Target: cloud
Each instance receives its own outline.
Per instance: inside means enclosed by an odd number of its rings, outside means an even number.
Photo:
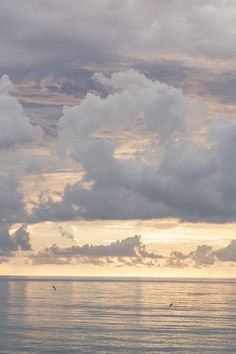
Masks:
[[[228,246],[214,250],[212,246],[204,244],[202,245],[198,245],[196,249],[186,254],[176,251],[172,252],[170,256],[167,259],[166,265],[172,267],[188,267],[192,266],[199,267],[207,267],[213,265],[217,262],[236,262],[236,240],[232,240]]]
[[[136,235],[119,240],[106,245],[91,245],[85,244],[81,246],[61,247],[55,244],[33,255],[27,256],[32,260],[33,264],[70,264],[83,263],[104,266],[110,264],[117,267],[128,266],[132,266],[139,267],[143,266],[152,267],[158,267],[191,268],[195,267],[200,268],[210,267],[217,263],[222,265],[222,262],[231,262],[233,267],[236,261],[235,252],[236,240],[232,240],[228,246],[214,250],[213,246],[205,244],[199,245],[192,251],[185,253],[178,251],[174,251],[168,256],[164,256],[156,252],[151,252],[147,250],[146,246],[142,243],[141,236]]]
[[[72,240],[72,241],[76,242],[76,239],[73,234],[70,233],[64,230],[63,229],[60,225],[59,227],[59,231],[62,237],[66,239]]]
[[[28,231],[27,230],[27,225],[25,224],[23,225],[15,231],[14,235],[17,246],[21,248],[21,250],[25,251],[29,251],[33,249],[32,248],[30,242],[30,236]]]
[[[27,0],[21,0],[21,13],[19,17],[19,3],[15,0],[0,4],[1,44],[0,72],[7,72],[17,84],[18,88],[14,92],[24,105],[41,103],[41,108],[36,107],[30,110],[38,115],[51,114],[51,107],[55,112],[64,103],[73,104],[91,90],[96,89],[90,79],[96,69],[108,73],[123,70],[133,67],[176,87],[181,87],[185,92],[206,98],[211,96],[224,102],[234,102],[234,84],[233,80],[235,51],[235,16],[236,10],[234,1],[212,0],[207,2],[203,1],[183,1],[175,0],[166,2],[162,1],[122,0],[118,2],[94,1],[92,7],[90,2],[70,0],[66,3],[62,0],[55,1],[45,0],[40,4]],[[55,129],[46,129],[49,134],[55,134]],[[110,91],[100,88],[100,94]]]
[[[14,252],[17,252],[18,250],[27,251],[31,251],[32,249],[30,242],[30,238],[29,233],[27,230],[27,225],[23,225],[18,228],[13,234],[10,234],[10,226],[7,224],[2,224],[0,227],[0,256],[3,257],[9,257],[14,255]]]
[[[82,165],[86,173],[85,180],[95,182],[89,190],[80,182],[65,187],[62,201],[56,203],[49,199],[46,204],[42,204],[34,209],[34,218],[39,220],[46,218],[59,220],[80,217],[90,219],[109,219],[150,218],[170,216],[180,217],[175,204],[178,200],[169,200],[175,198],[176,192],[189,200],[193,198],[193,190],[190,197],[184,196],[180,189],[185,188],[186,183],[182,185],[183,177],[189,179],[208,172],[198,170],[211,167],[211,162],[207,162],[207,152],[200,146],[196,146],[190,155],[189,138],[198,127],[199,123],[195,125],[187,125],[187,120],[194,114],[201,123],[204,113],[204,109],[184,96],[181,91],[160,83],[148,80],[145,76],[131,70],[126,73],[114,74],[110,79],[111,84],[123,89],[119,92],[103,99],[90,93],[78,107],[64,107],[64,114],[59,123],[60,138],[73,158]],[[143,163],[135,159],[126,161],[117,159],[114,154],[120,136],[129,128],[135,134],[144,134],[149,142],[146,148],[146,157],[150,155],[150,148],[153,148],[154,161],[145,160]],[[110,139],[95,136],[106,127],[110,133]],[[158,150],[163,149],[163,159],[158,162]],[[169,191],[175,188],[175,195],[171,196]],[[175,134],[179,137],[180,141],[175,142]],[[186,172],[186,177],[178,174]],[[192,165],[196,158],[196,166]],[[136,123],[141,119],[141,125]],[[177,161],[180,156],[179,167]],[[181,186],[174,186],[175,182]],[[189,210],[188,204],[185,211]]]
[[[59,143],[66,148],[66,153],[82,166],[85,171],[84,180],[65,187],[61,200],[56,202],[50,199],[34,208],[32,217],[33,221],[43,220],[96,219],[144,219],[172,217],[190,221],[225,222],[236,220],[236,197],[234,183],[236,176],[234,165],[235,138],[236,124],[235,120],[218,119],[207,124],[207,112],[203,106],[185,97],[181,91],[158,82],[149,80],[143,75],[131,70],[125,73],[115,74],[108,78],[98,75],[97,79],[106,80],[118,90],[104,99],[89,93],[79,106],[64,108],[64,114],[59,123]],[[136,137],[136,150],[132,156],[125,160],[117,158],[116,151],[121,138],[126,143],[124,136],[129,132],[127,143]],[[204,128],[206,138],[204,143],[196,135]],[[140,140],[141,136],[147,140],[143,146]],[[86,188],[86,182],[90,182],[92,187]],[[102,135],[102,131],[108,131],[107,135]]]
[[[13,224],[14,223],[21,222],[25,217],[25,213],[23,195],[20,189],[20,185],[17,179],[13,175],[7,176],[0,176],[0,222],[3,223]]]
[[[27,251],[31,249],[29,234],[27,230],[27,225],[25,224],[21,225],[12,235],[11,231],[11,227],[15,224],[22,223],[26,218],[25,205],[24,201],[24,197],[20,189],[20,185],[18,181],[13,175],[5,176],[0,175],[0,257],[8,257],[13,255],[13,253],[19,250]]]
[[[37,129],[30,124],[29,119],[24,113],[22,107],[15,97],[14,97],[8,92],[13,86],[9,79],[7,75],[3,75],[0,80],[0,149],[8,149],[20,144],[24,144],[29,142],[33,140],[36,135],[38,129]]]
[[[234,36],[235,22],[235,3],[231,1],[198,1],[192,1],[191,6],[187,0],[182,1],[174,0],[170,2],[139,1],[123,0],[118,3],[102,0],[91,3],[83,0],[78,1],[70,0],[65,4],[64,0],[54,1],[49,0],[38,3],[27,0],[21,0],[21,8],[24,9],[19,17],[19,3],[15,0],[5,3],[1,3],[0,15],[1,31],[4,35],[3,48],[0,47],[2,53],[0,68],[21,67],[23,72],[26,66],[39,67],[41,72],[50,65],[51,69],[57,66],[59,57],[61,62],[77,62],[98,64],[124,60],[127,56],[131,58],[146,53],[150,55],[162,53],[169,53],[176,54],[180,52],[194,56],[200,55],[212,58],[235,58]]]
[[[183,268],[188,267],[188,263],[189,255],[186,255],[181,252],[177,251],[173,251],[167,259],[166,266],[170,267],[174,267]]]
[[[195,263],[197,265],[213,265],[215,262],[215,257],[213,252],[212,251],[212,247],[208,245],[199,245],[196,249],[196,250],[190,253],[189,256]]]
[[[229,245],[224,248],[218,250],[214,252],[215,256],[219,259],[224,262],[228,262],[233,261],[231,262],[236,262],[236,240],[232,240]]]
[[[113,242],[108,245],[87,245],[62,248],[54,244],[54,245],[44,250],[33,256],[33,264],[50,263],[54,262],[58,264],[66,263],[70,263],[73,261],[84,263],[103,264],[112,263],[131,265],[139,265],[144,264],[149,266],[158,264],[158,260],[164,257],[148,251],[141,241],[141,237],[136,235],[132,237],[128,237],[124,239]]]

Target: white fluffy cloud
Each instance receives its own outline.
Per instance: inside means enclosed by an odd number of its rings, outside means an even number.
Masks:
[[[60,202],[49,200],[34,209],[34,220],[82,218],[89,219],[122,219],[176,217],[182,220],[218,222],[224,222],[236,219],[236,195],[234,189],[236,170],[233,166],[236,146],[234,137],[236,124],[234,120],[230,121],[219,120],[208,125],[208,145],[193,137],[205,123],[207,116],[204,107],[186,98],[181,91],[160,83],[149,80],[144,76],[133,71],[117,74],[107,79],[118,91],[104,99],[89,93],[79,107],[66,107],[59,124],[60,138],[67,151],[85,169],[85,180],[93,183],[89,189],[81,182],[66,186]],[[129,130],[131,140],[135,135],[147,138],[143,159],[120,160],[116,158],[115,153],[119,139]],[[108,132],[107,136],[100,135],[103,130]],[[99,79],[105,80],[100,74]]]

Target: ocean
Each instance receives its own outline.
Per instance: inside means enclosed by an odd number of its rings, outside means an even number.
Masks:
[[[166,279],[94,278],[28,278],[0,277],[0,354],[27,353],[69,353],[182,353],[223,353],[236,353],[236,280],[223,280]],[[55,292],[51,286],[57,287]]]

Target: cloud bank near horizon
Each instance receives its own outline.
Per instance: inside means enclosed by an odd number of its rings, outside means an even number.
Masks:
[[[29,257],[34,265],[51,264],[56,264],[60,265],[67,264],[71,264],[88,263],[100,266],[111,265],[118,267],[123,266],[147,267],[174,268],[187,268],[191,267],[200,268],[210,267],[216,264],[222,264],[226,262],[232,264],[236,263],[236,240],[232,240],[227,246],[214,250],[212,246],[206,244],[198,245],[196,249],[188,253],[184,253],[177,251],[173,251],[170,255],[164,256],[159,253],[148,251],[147,247],[142,243],[141,236],[136,235],[119,240],[106,245],[92,245],[87,244],[68,247],[60,247],[55,244]]]

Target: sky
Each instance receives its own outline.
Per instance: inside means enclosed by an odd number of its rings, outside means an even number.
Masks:
[[[11,0],[0,2],[0,275],[110,276],[193,277],[235,277],[236,257],[236,163],[236,63],[236,2],[232,0],[119,0]]]

